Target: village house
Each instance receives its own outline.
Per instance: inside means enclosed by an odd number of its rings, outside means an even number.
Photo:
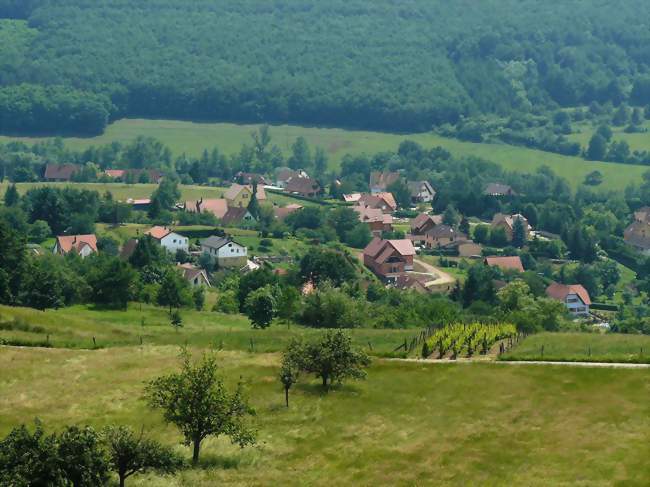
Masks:
[[[211,287],[207,274],[205,270],[188,263],[180,264],[177,266],[181,272],[184,279],[193,287],[203,286],[207,287]]]
[[[491,267],[496,267],[504,271],[509,271],[524,272],[524,268],[521,260],[519,256],[506,256],[504,257],[493,256],[484,258],[484,264]]]
[[[225,192],[224,197],[227,202],[227,206],[232,207],[248,207],[253,193],[253,187],[250,185],[242,185],[235,183]],[[264,188],[258,184],[256,194],[258,202],[262,202],[266,200],[266,194]]]
[[[650,207],[644,207],[635,212],[634,216],[634,220],[624,231],[624,239],[626,243],[645,255],[650,255]]]
[[[55,244],[53,249],[53,253],[59,255],[65,255],[71,252],[75,252],[83,258],[98,252],[96,235],[92,234],[87,234],[85,235],[57,236]]]
[[[400,276],[413,269],[416,252],[414,247],[411,241],[406,239],[398,240],[383,240],[376,236],[363,251],[364,265],[385,281],[393,282]]]
[[[495,197],[509,196],[517,196],[517,194],[509,185],[498,183],[489,183],[484,191],[484,195]]]
[[[353,193],[351,194],[343,194],[343,200],[347,203],[358,203],[363,195],[360,193]]]
[[[413,237],[420,236],[424,236],[426,232],[432,229],[436,226],[442,224],[443,219],[443,215],[429,215],[425,213],[421,213],[415,218],[411,222],[410,228],[410,232]]]
[[[149,235],[170,253],[174,253],[178,250],[189,251],[189,240],[188,238],[174,232],[167,227],[161,226],[154,226],[145,233],[145,235]]]
[[[228,210],[228,203],[225,198],[217,199],[204,199],[202,198],[195,201],[186,201],[183,207],[187,212],[194,213],[211,213],[219,220],[223,219]]]
[[[457,231],[453,228],[447,225],[442,224],[436,226],[425,232],[424,239],[424,245],[430,249],[445,247],[458,240],[467,240],[467,236]]]
[[[352,208],[358,213],[360,223],[361,222],[367,224],[371,232],[375,236],[381,236],[383,232],[393,232],[393,219],[392,215],[383,213],[381,209],[372,208],[361,206],[356,206]]]
[[[386,192],[389,186],[402,178],[401,173],[393,172],[371,172],[369,185],[371,194],[374,194],[382,192]]]
[[[557,300],[565,304],[570,314],[574,316],[588,316],[590,312],[591,300],[588,291],[581,285],[567,285],[556,283],[552,283],[546,290],[546,295],[550,298]]]
[[[411,201],[413,204],[428,203],[432,202],[435,197],[436,193],[431,184],[427,181],[410,181],[407,183],[411,196]]]
[[[410,274],[406,275],[401,275],[396,278],[393,286],[397,289],[408,291],[414,291],[420,294],[428,294],[431,290],[427,287],[427,283],[431,281],[431,277],[420,275],[413,275]]]
[[[455,243],[459,257],[466,258],[474,258],[482,256],[483,247],[479,244],[471,240],[460,240]]]
[[[151,199],[132,199],[130,198],[126,200],[127,204],[131,205],[132,209],[135,211],[148,211],[149,208],[151,204]]]
[[[246,247],[234,241],[228,237],[211,236],[201,242],[201,249],[202,253],[209,255],[213,260],[217,262],[220,267],[241,268],[245,266],[248,260]]]
[[[375,209],[379,209],[386,214],[390,214],[397,210],[397,204],[392,193],[384,192],[373,194],[362,194],[357,203],[357,205]]]
[[[73,176],[81,169],[79,165],[73,164],[47,164],[45,168],[44,177],[45,180],[51,182],[67,182],[71,181]]]
[[[310,198],[316,198],[321,192],[321,187],[317,181],[308,177],[292,177],[287,181],[284,189],[287,193],[296,194],[303,197]]]
[[[513,240],[515,222],[519,219],[522,222],[524,230],[525,240],[529,239],[532,228],[526,218],[522,214],[508,215],[498,213],[495,214],[491,223],[491,229],[493,230],[501,228],[504,230],[508,240],[511,241]]]
[[[221,223],[225,226],[237,226],[247,228],[252,228],[257,224],[257,220],[253,216],[246,207],[229,207],[225,214],[221,219]]]
[[[294,170],[287,167],[276,168],[275,175],[275,186],[284,189],[286,188],[288,182],[293,178],[309,178],[308,174],[302,170]]]

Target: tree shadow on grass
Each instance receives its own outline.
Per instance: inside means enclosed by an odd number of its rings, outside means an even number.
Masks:
[[[239,468],[242,463],[242,458],[238,455],[222,455],[210,453],[202,453],[197,468],[205,470],[218,469],[226,470]]]
[[[350,393],[355,394],[361,390],[353,384],[348,383],[342,384],[336,383],[332,384],[325,388],[320,383],[314,382],[309,383],[299,383],[294,386],[296,390],[301,392],[306,395],[322,397],[326,397],[330,394],[341,393],[346,394]]]

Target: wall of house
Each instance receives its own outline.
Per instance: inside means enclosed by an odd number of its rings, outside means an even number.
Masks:
[[[248,207],[251,197],[251,191],[247,190],[249,189],[244,187],[234,199],[228,201],[228,205],[234,207]]]
[[[160,241],[161,245],[169,252],[174,253],[179,249],[181,249],[188,253],[189,249],[189,239],[178,234],[172,233],[166,236]]]
[[[567,296],[565,303],[570,313],[576,315],[585,315],[589,314],[589,305],[584,304],[580,298],[575,294],[571,294]]]

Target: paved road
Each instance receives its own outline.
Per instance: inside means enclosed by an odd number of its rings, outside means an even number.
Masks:
[[[562,362],[540,361],[504,361],[476,360],[460,359],[455,361],[449,360],[426,360],[413,358],[411,359],[389,358],[379,360],[393,361],[412,362],[430,365],[459,364],[467,364],[484,363],[510,365],[552,365],[561,366],[584,367],[616,368],[629,369],[650,369],[650,364],[611,363],[601,362]]]

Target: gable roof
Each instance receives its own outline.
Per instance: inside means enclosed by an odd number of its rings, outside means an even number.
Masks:
[[[303,208],[301,205],[291,204],[284,207],[274,207],[274,214],[275,218],[279,220],[283,220],[292,213],[299,210]]]
[[[436,192],[428,181],[422,180],[420,181],[408,181],[407,184],[411,194],[411,197],[418,197],[424,188],[428,192],[433,196],[435,196]]]
[[[133,254],[138,244],[138,239],[129,239],[123,246],[120,252],[120,257],[124,260],[128,260]]]
[[[220,219],[225,215],[228,209],[227,199],[201,199],[197,201],[187,201],[185,204],[186,211],[194,213],[211,213]]]
[[[524,216],[520,214],[509,215],[498,213],[494,215],[491,225],[492,224],[493,226],[501,223],[505,223],[510,229],[514,229],[514,224],[517,219],[521,220],[525,228],[529,229],[531,228],[528,221]]]
[[[205,283],[209,286],[210,284],[206,274],[204,270],[191,264],[187,263],[183,264],[180,264],[177,266],[181,271],[185,280],[192,282],[195,278],[200,276]]]
[[[245,185],[250,185],[254,182],[256,182],[260,185],[267,185],[268,181],[264,177],[263,175],[257,173],[243,172],[239,171],[235,176],[237,180],[242,181]]]
[[[276,181],[287,183],[292,177],[301,177],[305,178],[309,176],[303,170],[294,170],[290,168],[286,167],[281,167],[276,169]]]
[[[320,192],[320,187],[319,183],[315,180],[311,178],[307,177],[292,177],[286,182],[286,186],[285,188],[287,192],[303,194],[307,194],[316,193]]]
[[[76,172],[80,170],[80,166],[73,164],[47,164],[45,169],[44,178],[47,179],[59,179],[69,181]]]
[[[357,202],[361,199],[362,195],[361,193],[354,193],[350,194],[344,194],[343,197],[344,201],[349,203],[353,203]]]
[[[382,210],[378,208],[373,208],[362,206],[356,206],[352,208],[358,213],[359,217],[359,221],[365,223],[372,223],[381,222],[385,224],[393,224],[393,219],[392,215],[388,214],[384,214]]]
[[[228,200],[233,200],[238,197],[242,190],[247,189],[252,195],[252,185],[241,185],[234,182],[229,189],[224,193],[224,198]],[[266,200],[266,194],[264,189],[262,185],[257,185],[257,192],[256,194],[258,201]]]
[[[421,231],[427,224],[431,223],[433,226],[442,224],[443,216],[441,215],[431,215],[424,213],[420,213],[416,218],[412,220],[411,225],[411,231],[417,233]]]
[[[73,250],[79,252],[86,246],[90,247],[94,252],[98,252],[97,245],[97,237],[93,234],[87,234],[85,235],[57,236],[56,239],[58,249],[63,253],[66,254]]]
[[[433,238],[464,238],[466,237],[463,233],[458,232],[453,228],[447,225],[441,224],[434,227],[426,231],[426,236]]]
[[[212,236],[208,238],[201,241],[201,245],[215,249],[219,249],[227,244],[232,243],[240,247],[245,248],[244,246],[235,241],[229,237]]]
[[[145,235],[149,235],[155,239],[157,240],[161,240],[168,235],[172,233],[173,233],[169,228],[161,226],[154,226],[146,232],[145,231]]]
[[[381,172],[373,171],[370,175],[370,188],[382,189],[385,190],[389,186],[400,179],[401,177],[400,173],[394,172]]]
[[[383,263],[392,255],[396,252],[402,256],[414,256],[416,253],[415,249],[411,240],[404,239],[398,240],[384,240],[376,236],[366,247],[363,252],[363,254],[369,256],[379,263]]]
[[[521,272],[524,272],[524,268],[521,260],[519,256],[510,256],[504,257],[492,256],[490,257],[486,257],[484,261],[488,266],[493,267],[497,267],[503,270],[513,270]]]
[[[636,212],[635,210],[634,217],[635,221],[645,223],[650,223],[650,207],[645,207],[639,208]]]
[[[362,194],[357,203],[359,205],[375,208],[387,207],[393,211],[397,209],[397,204],[392,194],[386,192],[383,192],[372,195],[370,194]]]
[[[588,291],[583,286],[578,284],[572,285],[566,285],[558,283],[552,283],[546,290],[546,294],[551,298],[565,302],[567,297],[572,294],[577,295],[585,305],[591,305],[591,300]]]
[[[233,224],[240,223],[249,212],[246,207],[229,207],[227,211],[221,219],[221,223],[225,225],[229,224]],[[254,219],[252,215],[250,216]]]

